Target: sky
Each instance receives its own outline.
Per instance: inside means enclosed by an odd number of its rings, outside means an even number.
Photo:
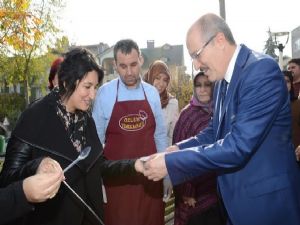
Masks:
[[[206,13],[214,13],[219,15],[219,0],[83,0],[66,0],[66,5],[63,12],[60,26],[64,34],[68,36],[70,43],[78,45],[90,45],[102,42],[112,46],[119,40],[125,38],[130,38],[136,41],[140,48],[146,48],[147,40],[154,40],[157,48],[167,43],[171,45],[184,45],[184,50],[185,64],[187,68],[187,72],[191,72],[191,61],[186,48],[185,43],[186,33],[189,27],[202,15]],[[241,0],[225,0],[226,14],[226,20],[232,31],[237,43],[242,43],[257,51],[262,52],[268,36],[267,32],[269,29],[273,32],[290,32],[300,25],[300,0],[253,0],[249,1]],[[283,54],[291,57],[291,37],[284,50]],[[285,45],[286,36],[284,40],[278,39]]]

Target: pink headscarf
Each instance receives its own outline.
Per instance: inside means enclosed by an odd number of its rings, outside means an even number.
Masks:
[[[171,76],[170,72],[167,65],[162,61],[160,60],[156,60],[150,65],[149,69],[144,76],[144,81],[152,85],[157,75],[161,74],[162,73],[168,76],[168,84],[169,84]],[[167,90],[166,88],[160,95],[161,104],[162,108],[164,108],[166,107],[168,103],[170,98],[174,98]]]

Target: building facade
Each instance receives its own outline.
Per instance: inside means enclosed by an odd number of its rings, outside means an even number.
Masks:
[[[142,75],[144,75],[148,69],[151,63],[156,60],[161,60],[165,62],[168,66],[171,74],[172,74],[172,81],[178,83],[179,74],[184,74],[186,69],[184,62],[184,58],[183,45],[175,45],[165,44],[159,47],[155,47],[155,42],[152,40],[147,40],[147,48],[141,48],[141,53],[144,59],[144,63],[142,67]],[[114,65],[113,46],[109,48],[107,44],[100,43],[101,47],[96,47],[99,45],[81,46],[88,49],[95,55],[97,59],[99,64],[103,67],[105,74],[103,82],[107,82],[117,77],[118,75],[114,69]]]
[[[292,49],[292,58],[300,58],[300,26],[298,26],[298,27],[291,31],[291,35]]]

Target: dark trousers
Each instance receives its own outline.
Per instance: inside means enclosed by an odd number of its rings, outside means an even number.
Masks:
[[[219,206],[217,205],[199,214],[192,216],[189,220],[187,224],[188,225],[224,225],[226,224],[223,217]]]

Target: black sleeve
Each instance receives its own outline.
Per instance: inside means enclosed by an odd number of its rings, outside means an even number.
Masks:
[[[101,167],[102,175],[105,177],[110,177],[125,176],[132,175],[137,173],[134,166],[136,160],[135,159],[121,160],[107,160],[102,154],[102,159],[101,157],[102,163],[102,169]]]
[[[35,174],[38,167],[43,158],[39,158],[32,160],[32,147],[13,136],[12,136],[9,141],[7,146],[4,164],[3,163],[3,168],[0,175],[0,187],[4,187],[13,182],[17,181],[22,180],[27,177]]]
[[[111,177],[126,176],[136,174],[136,172],[134,166],[136,159],[113,160],[109,160],[104,156],[101,142],[100,141],[96,131],[96,127],[93,119],[90,115],[88,122],[88,125],[91,138],[95,142],[94,146],[99,147],[99,151],[101,152],[100,161],[101,166],[100,167],[100,173],[105,177]]]
[[[26,198],[23,190],[22,181],[21,181],[13,183],[5,188],[0,189],[0,224],[8,223],[9,222],[19,217],[28,213],[34,209],[34,207],[29,203],[28,202]]]

